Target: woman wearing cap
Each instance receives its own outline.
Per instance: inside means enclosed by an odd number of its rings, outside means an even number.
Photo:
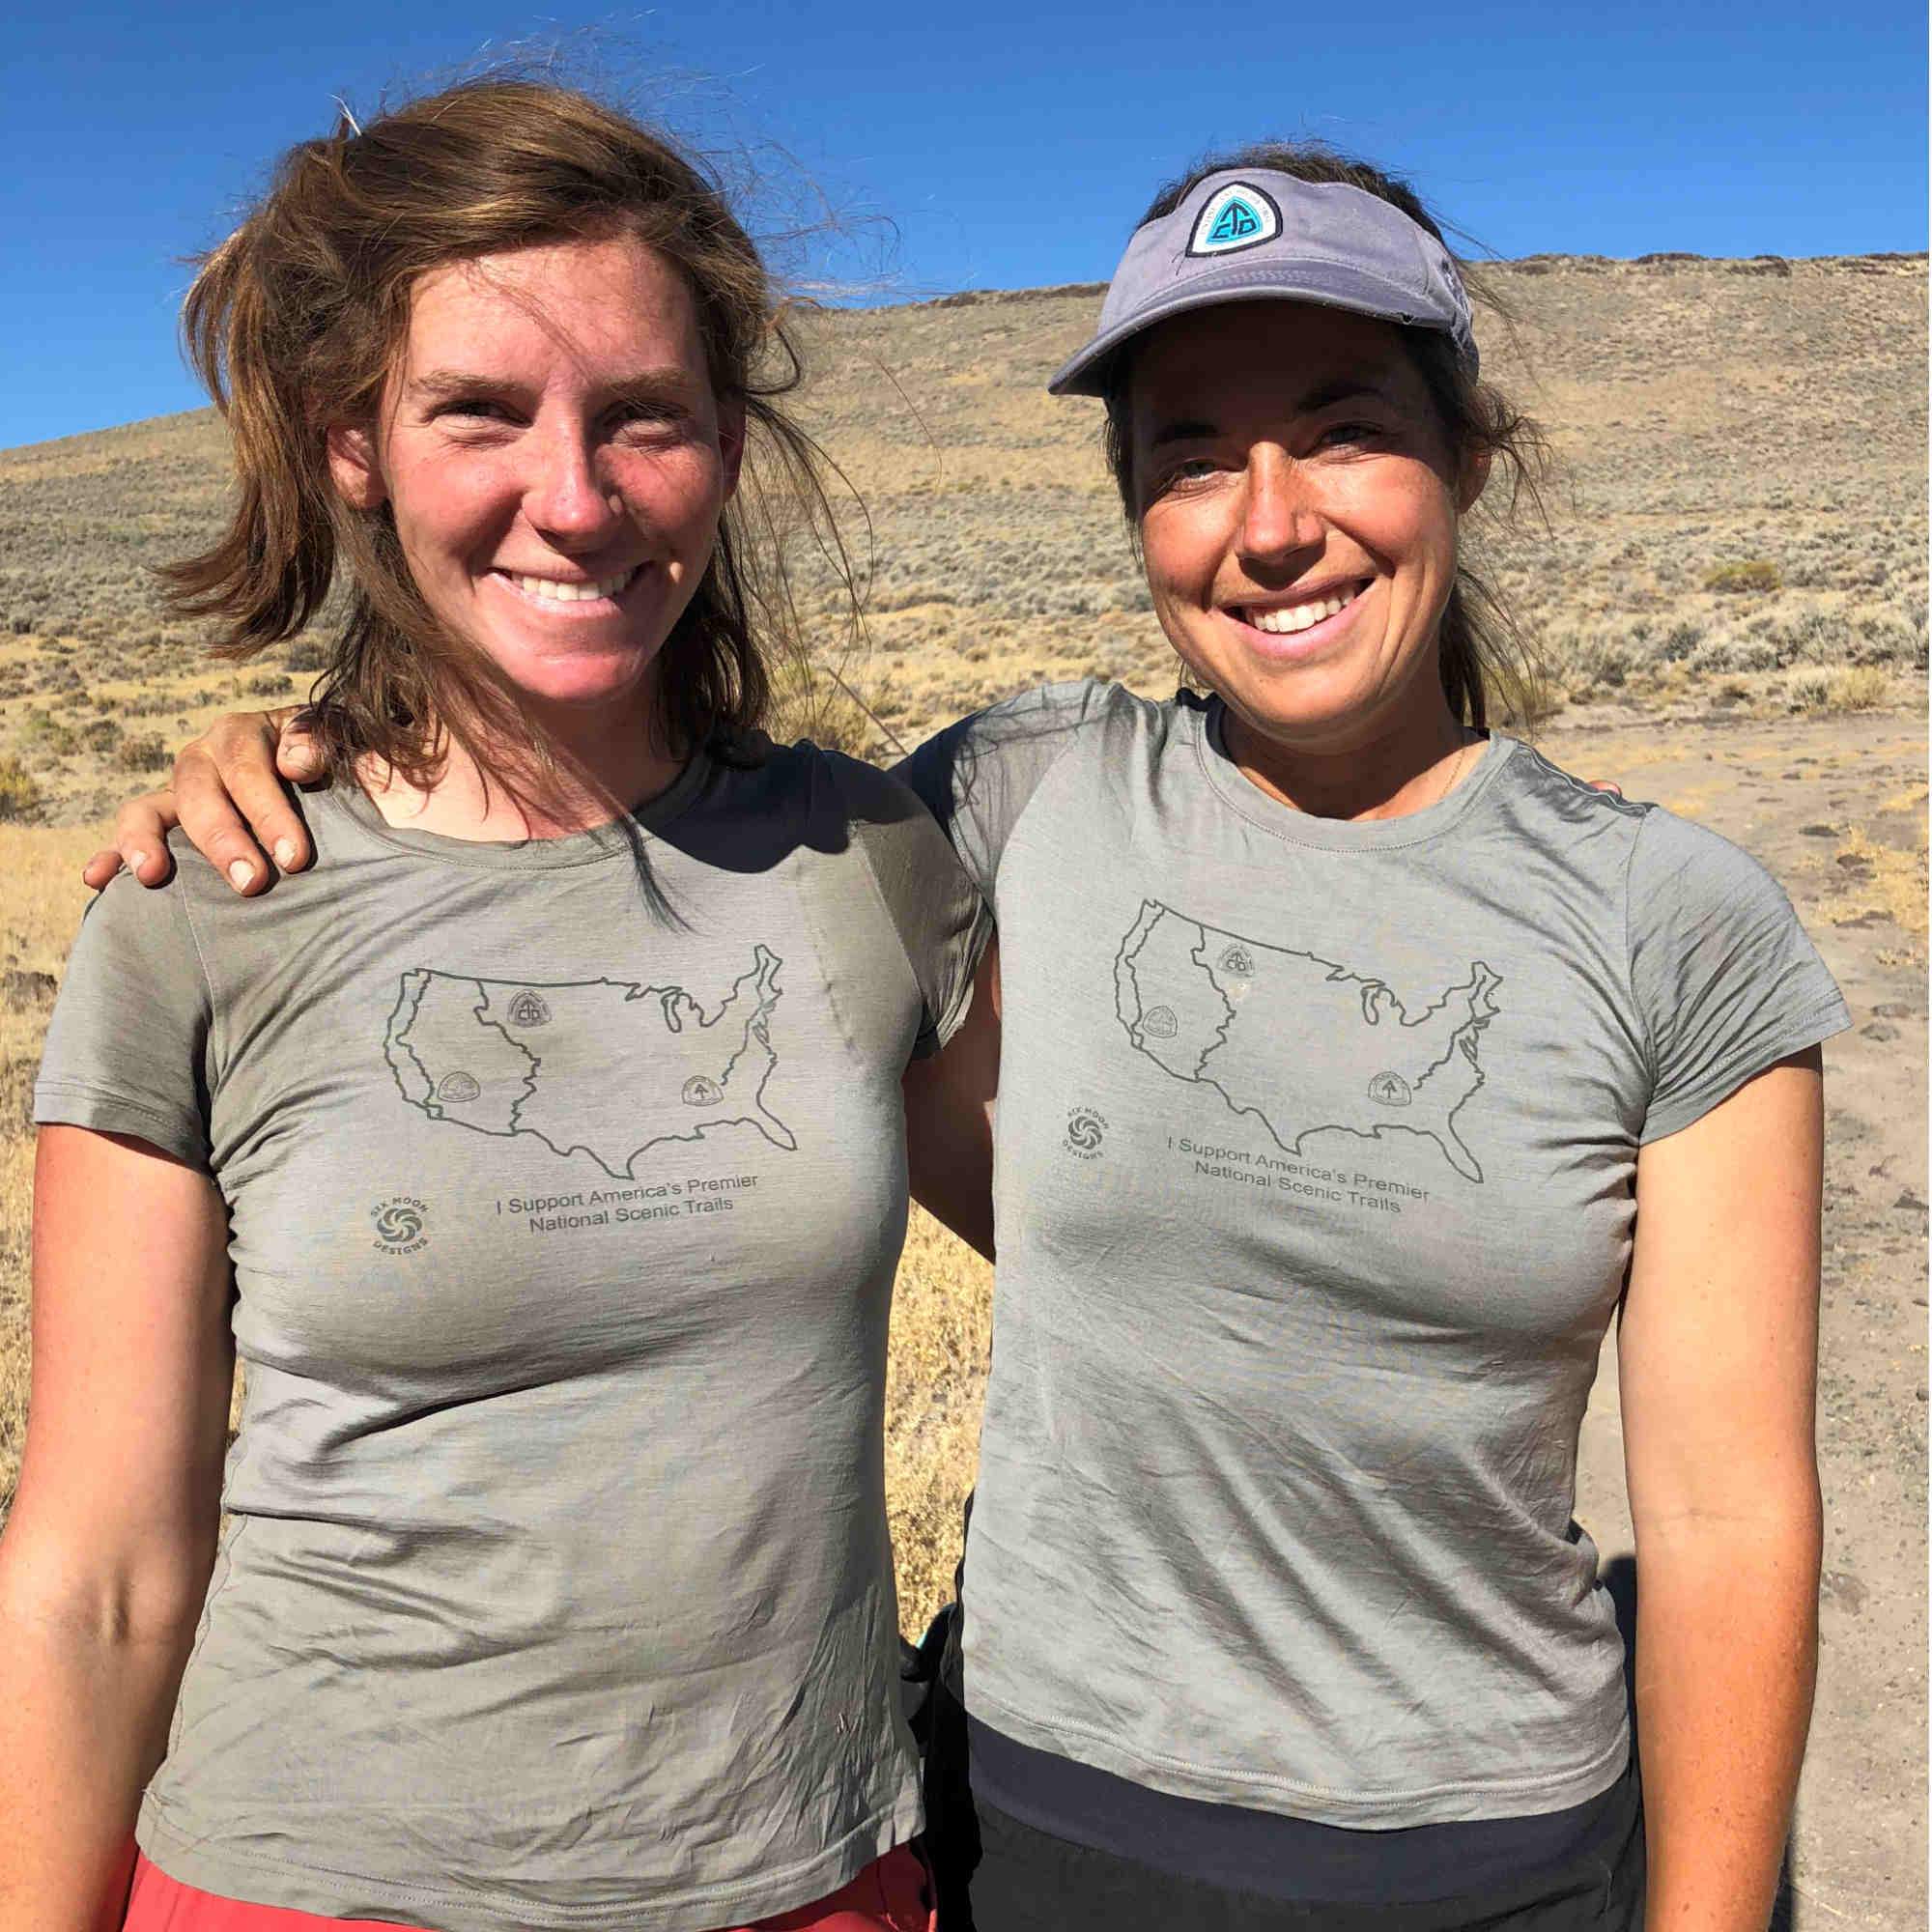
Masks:
[[[1847,1022],[1841,1000],[1776,886],[1740,851],[1664,811],[1595,791],[1486,725],[1494,656],[1458,546],[1495,458],[1521,463],[1529,432],[1480,375],[1463,278],[1419,204],[1387,177],[1316,152],[1258,150],[1208,166],[1154,201],[1109,289],[1097,334],[1050,385],[1106,399],[1108,451],[1163,628],[1207,698],[1152,704],[1097,685],[1033,694],[943,731],[905,767],[996,909],[1004,1026],[998,1129],[996,1345],[966,1561],[964,1683],[980,1855],[970,1898],[980,1928],[1629,1926],[1655,1925],[1761,1929],[1769,1913],[1808,1711],[1820,1518],[1811,1432],[1821,1135],[1817,1044]],[[1641,1602],[1635,1683],[1643,1800],[1626,1717],[1623,1650],[1590,1541],[1572,1521],[1578,1427],[1606,1322],[1621,1305],[1620,1378]]]
[[[732,509],[747,440],[809,485],[812,451],[781,402],[798,368],[755,249],[710,182],[629,118],[558,87],[495,81],[450,90],[285,155],[269,194],[205,266],[188,298],[189,339],[234,427],[241,490],[223,541],[175,573],[242,656],[301,626],[342,568],[351,608],[327,678],[333,789],[309,807],[318,865],[246,899],[188,849],[168,891],[107,891],[74,947],[40,1071],[32,1428],[0,1558],[0,1929],[228,1932],[378,1922],[465,1932],[691,1932],[766,1922],[795,1932],[925,1932],[918,1762],[905,1720],[880,1450],[888,1298],[905,1222],[901,1074],[964,1010],[982,907],[919,802],[881,772],[759,735],[784,601]],[[222,1468],[235,1355],[247,1369],[241,1432]]]
[[[1533,435],[1479,375],[1467,294],[1435,225],[1401,184],[1319,150],[1265,148],[1211,164],[1160,195],[1131,241],[1094,340],[1052,384],[1107,400],[1107,445],[1163,628],[1206,697],[1149,703],[1107,685],[1038,691],[942,731],[905,767],[997,913],[1005,1040],[998,1110],[996,1339],[966,1561],[964,1765],[937,1766],[947,1918],[995,1932],[1056,1928],[1434,1928],[1763,1927],[1808,1719],[1820,1522],[1811,1430],[1821,1150],[1819,1042],[1846,1024],[1841,1000],[1774,883],[1735,848],[1662,810],[1598,793],[1486,725],[1499,658],[1459,536],[1496,459],[1520,466]],[[1625,1435],[1641,1584],[1635,1680],[1641,1799],[1615,1616],[1573,1511],[1577,1431],[1604,1329],[1618,1311]],[[992,1020],[983,1006],[928,1071],[917,1113],[972,1123]],[[990,1166],[986,1150],[927,1179],[927,1205],[968,1223]],[[267,777],[266,740],[228,737],[235,784]],[[234,836],[233,818],[203,792],[199,836]]]

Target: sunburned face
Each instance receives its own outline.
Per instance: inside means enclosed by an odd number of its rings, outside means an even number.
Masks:
[[[689,288],[668,262],[633,239],[540,245],[436,269],[415,286],[406,349],[385,393],[378,441],[352,430],[330,434],[331,468],[339,490],[359,508],[388,502],[405,558],[424,600],[441,622],[477,645],[538,705],[644,719],[654,706],[657,656],[702,579],[736,475],[743,417],[713,395]]]
[[[1420,736],[1448,725],[1435,652],[1437,629],[1455,578],[1459,517],[1480,491],[1483,476],[1457,477],[1423,380],[1389,323],[1301,303],[1252,301],[1180,317],[1152,329],[1130,373],[1130,433],[1141,539],[1153,608],[1174,647],[1199,679],[1221,696],[1236,722],[1282,753],[1349,753],[1394,735]]]

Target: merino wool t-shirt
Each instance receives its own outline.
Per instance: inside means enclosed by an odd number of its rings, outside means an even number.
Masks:
[[[1516,1816],[1579,1804],[1615,1781],[1629,1755],[1620,1641],[1590,1541],[1573,1520],[1577,1427],[1632,1251],[1637,1150],[1692,1122],[1756,1072],[1847,1025],[1844,1004],[1776,885],[1743,852],[1662,810],[1591,790],[1520,743],[1495,736],[1446,799],[1407,817],[1355,824],[1298,814],[1245,781],[1223,749],[1217,701],[1148,702],[1093,683],[1036,692],[944,730],[899,769],[943,821],[998,916],[1003,997],[994,1342],[966,1564],[965,1702],[1004,1737],[1179,1796],[1369,1829]]]
[[[138,1137],[212,1174],[228,1207],[245,1406],[222,1497],[231,1520],[138,1838],[171,1876],[225,1897],[458,1932],[685,1932],[761,1918],[828,1893],[920,1827],[916,1755],[899,1708],[898,1628],[884,1500],[882,1418],[888,1300],[906,1218],[901,1071],[947,1037],[964,1011],[985,910],[919,801],[885,774],[802,745],[744,770],[702,756],[629,824],[545,841],[479,845],[389,826],[353,790],[310,801],[317,864],[244,901],[180,839],[168,890],[113,884],[85,918],[46,1041],[36,1118]]]

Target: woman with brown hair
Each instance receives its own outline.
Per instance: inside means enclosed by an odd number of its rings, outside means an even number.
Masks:
[[[1108,453],[1159,619],[1192,687],[1161,704],[1099,683],[1034,692],[943,730],[905,765],[999,920],[998,990],[913,1082],[914,1119],[956,1122],[955,1156],[920,1197],[960,1228],[982,1216],[998,1139],[996,1334],[965,1567],[965,1640],[935,1732],[932,1827],[947,1925],[994,1932],[1562,1932],[1640,1926],[1763,1932],[1810,1708],[1820,1534],[1812,1422],[1822,1146],[1820,1043],[1847,1023],[1843,1003],[1776,884],[1744,854],[1690,823],[1589,787],[1491,726],[1509,659],[1463,535],[1495,468],[1534,461],[1535,436],[1481,374],[1466,277],[1415,195],[1385,174],[1317,149],[1267,146],[1215,158],[1161,192],[1135,229],[1092,339],[1051,384],[1106,401]],[[1613,1317],[1641,1589],[1632,1733],[1617,1619],[1574,1510],[1578,1429],[1602,1340]],[[236,725],[184,767],[197,838],[245,840],[215,767],[271,839],[288,822],[261,723]],[[136,807],[123,843],[146,850],[154,828]]]
[[[496,81],[461,87],[292,150],[255,212],[207,262],[186,305],[195,359],[233,426],[240,491],[222,541],[172,573],[181,607],[219,618],[234,657],[291,635],[339,583],[349,595],[319,714],[333,786],[305,814],[320,864],[244,899],[185,845],[168,890],[109,889],[85,920],[51,1026],[39,1085],[32,1429],[0,1559],[0,1927],[191,1932],[376,1920],[467,1932],[924,1927],[917,1762],[905,1721],[881,1461],[885,1316],[906,1212],[901,1075],[951,1035],[967,1004],[984,916],[930,818],[895,781],[806,744],[779,751],[759,734],[785,602],[776,554],[745,546],[746,449],[810,488],[812,449],[781,408],[797,363],[754,248],[713,186],[661,139],[575,92]],[[236,1357],[246,1369],[240,1431],[222,1464]]]
[[[997,1932],[1446,1932],[1637,1927],[1761,1932],[1769,1917],[1809,1710],[1820,1536],[1812,1420],[1822,1144],[1819,1042],[1847,1024],[1844,1004],[1776,885],[1747,856],[1697,826],[1581,783],[1492,725],[1513,656],[1465,550],[1464,525],[1498,467],[1534,476],[1536,434],[1481,373],[1465,276],[1415,195],[1381,172],[1319,150],[1262,146],[1208,161],[1158,194],[1130,239],[1094,332],[1049,386],[1105,401],[1107,452],[1160,623],[1198,691],[1158,705],[1096,685],[1033,694],[942,731],[904,766],[998,914],[1002,1014],[994,1358],[965,1566],[964,1719],[944,1723],[934,1840],[947,1923]],[[1640,1590],[1632,1736],[1618,1623],[1575,1506],[1578,1423],[1613,1316]],[[969,1064],[979,1019],[930,1072]]]

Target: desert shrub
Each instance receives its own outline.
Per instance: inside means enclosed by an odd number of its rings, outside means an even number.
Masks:
[[[173,765],[172,753],[159,736],[152,734],[126,738],[118,747],[113,761],[117,769],[132,773],[143,773],[161,770]]]
[[[22,734],[23,741],[34,750],[54,756],[70,756],[80,748],[80,738],[73,728],[42,708],[29,711]]]
[[[1665,662],[1682,662],[1690,658],[1705,635],[1703,625],[1689,620],[1679,622],[1668,631],[1658,646],[1658,655]]]
[[[1723,594],[1775,592],[1783,586],[1783,577],[1776,563],[1764,559],[1747,559],[1717,565],[1706,574],[1702,583],[1705,589]]]
[[[1890,701],[1892,695],[1892,681],[1890,675],[1879,666],[1863,666],[1841,670],[1830,679],[1827,699],[1828,707],[1834,711],[1864,711],[1881,708]]]
[[[1842,620],[1824,611],[1812,610],[1804,612],[1778,634],[1783,650],[1783,663],[1835,664],[1843,654],[1844,640]]]
[[[1828,708],[1832,694],[1831,680],[1821,673],[1811,673],[1794,679],[1787,687],[1787,702],[1792,712],[1804,712]]]
[[[292,642],[283,653],[284,661],[291,672],[313,672],[323,670],[327,662],[327,654],[321,643],[303,637]]]
[[[39,783],[15,756],[0,757],[0,822],[23,820],[37,812],[43,800]]]
[[[112,753],[122,737],[121,725],[111,717],[99,717],[92,720],[81,727],[78,735],[82,744],[88,751],[99,753]]]
[[[1558,646],[1555,654],[1559,672],[1576,688],[1585,689],[1600,685],[1619,690],[1626,684],[1634,662],[1631,649],[1624,639],[1605,637],[1567,638]]]
[[[270,671],[252,675],[242,683],[240,690],[242,695],[254,696],[270,696],[284,698],[288,697],[290,679],[282,673]]]

